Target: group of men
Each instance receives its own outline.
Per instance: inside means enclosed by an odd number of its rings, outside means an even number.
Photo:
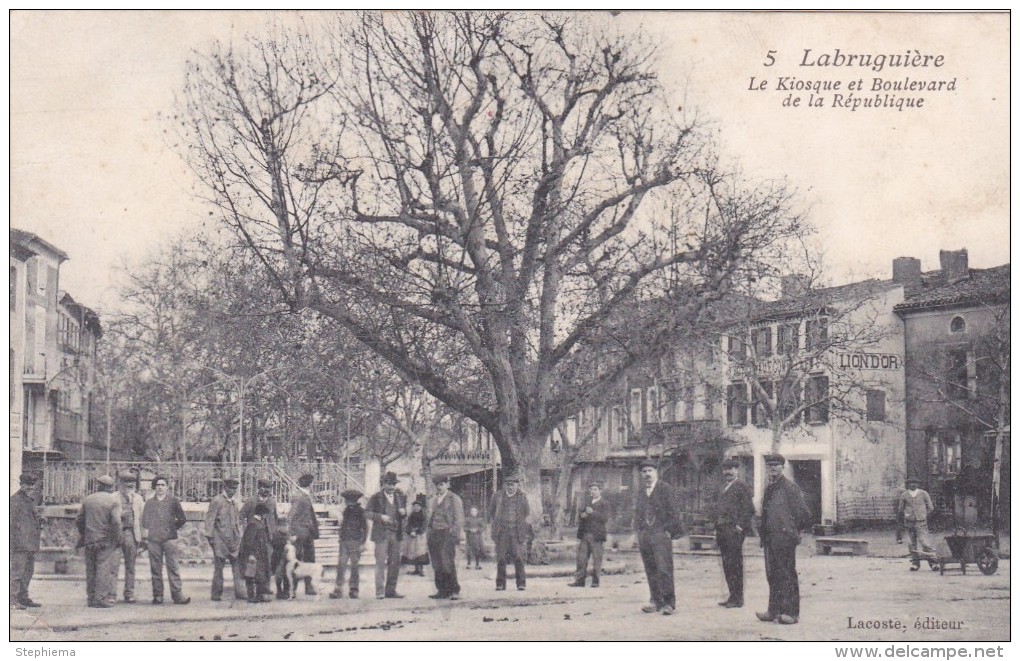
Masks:
[[[765,552],[766,575],[769,586],[769,605],[766,611],[756,613],[759,620],[794,625],[799,619],[799,586],[796,568],[796,547],[800,540],[799,531],[809,523],[811,514],[798,487],[782,475],[786,459],[777,453],[764,457],[768,479],[762,503],[760,542]],[[676,608],[672,540],[683,534],[683,525],[679,515],[674,486],[659,480],[656,461],[645,460],[640,467],[644,487],[636,494],[635,521],[639,548],[651,595],[650,603],[643,607],[644,612],[672,615]],[[728,458],[722,465],[724,481],[715,506],[715,531],[729,597],[718,605],[727,608],[739,608],[744,606],[743,547],[745,538],[752,530],[755,511],[750,487],[739,478],[740,461]]]
[[[123,471],[116,482],[109,475],[97,478],[98,490],[84,499],[76,523],[85,561],[88,606],[107,609],[115,603],[119,560],[125,560],[123,601],[135,604],[135,561],[141,548],[148,551],[154,604],[164,603],[163,567],[165,563],[173,603],[187,604],[179,571],[177,531],[187,522],[180,501],[169,493],[167,477],[153,478],[154,496],[146,501],[136,492],[137,475]],[[214,556],[211,600],[222,600],[225,567],[230,564],[236,599],[271,600],[268,570],[253,578],[244,541],[246,526],[255,519],[264,529],[265,556],[277,579],[277,598],[286,598],[281,571],[290,542],[295,560],[313,564],[319,530],[310,489],[314,476],[305,473],[292,496],[286,531],[282,530],[270,480],[259,480],[257,495],[237,506],[238,479],[223,479],[223,491],[210,502],[203,529]],[[340,556],[333,599],[342,598],[349,578],[348,598],[359,598],[358,564],[368,537],[368,520],[375,549],[375,598],[403,599],[397,591],[407,501],[393,472],[385,473],[380,488],[361,509],[361,492],[350,488],[341,494],[346,502],[340,529]],[[785,457],[770,453],[764,459],[768,481],[763,494],[759,540],[764,552],[769,598],[767,611],[755,613],[761,621],[797,624],[800,606],[796,553],[801,531],[812,519],[800,489],[783,475]],[[676,609],[672,540],[684,534],[674,487],[658,479],[657,463],[648,459],[640,464],[643,486],[635,495],[635,523],[638,545],[650,592],[650,603],[641,610],[670,616]],[[744,606],[743,543],[753,528],[755,511],[751,488],[739,478],[740,461],[732,458],[722,462],[723,482],[714,511],[715,534],[729,595],[719,606],[736,609]],[[433,599],[460,600],[455,553],[463,531],[480,538],[479,516],[467,531],[463,502],[450,488],[449,477],[439,477],[424,528],[436,589]],[[526,560],[530,531],[528,502],[516,474],[506,475],[503,489],[494,496],[488,516],[496,555],[496,590],[506,590],[508,564],[514,565],[516,589],[526,590]],[[20,609],[39,607],[27,594],[34,570],[34,555],[40,547],[40,520],[36,510],[40,487],[40,477],[27,473],[20,477],[21,489],[11,497],[11,608]],[[571,587],[585,587],[591,560],[591,588],[599,587],[609,511],[599,482],[592,482],[579,517],[576,572]],[[913,478],[897,504],[911,536],[911,549],[927,552],[926,519],[932,508],[930,498]],[[304,577],[306,595],[316,594],[312,577]],[[920,558],[915,552],[911,569],[916,569]]]

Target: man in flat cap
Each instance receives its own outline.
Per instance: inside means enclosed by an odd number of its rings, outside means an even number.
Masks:
[[[164,596],[163,567],[165,561],[171,597],[175,604],[184,605],[190,603],[190,597],[184,596],[178,561],[178,530],[186,524],[187,519],[182,506],[178,498],[169,493],[169,481],[166,476],[156,475],[151,482],[155,493],[145,504],[142,515],[142,535],[149,553],[153,605],[162,604]]]
[[[348,596],[352,599],[357,599],[359,595],[360,577],[359,564],[368,536],[368,523],[363,509],[360,503],[362,492],[356,489],[348,489],[340,493],[345,502],[339,534],[339,555],[335,587],[329,597],[335,600],[343,597],[345,577],[348,565],[350,567],[349,590]]]
[[[767,611],[755,613],[759,620],[776,622],[782,624],[796,624],[799,620],[800,605],[798,576],[796,568],[796,548],[800,540],[800,530],[811,523],[811,513],[805,502],[801,490],[783,475],[785,459],[781,454],[768,454],[764,458],[768,482],[763,496],[760,541],[765,553],[766,574],[769,587],[769,605]]]
[[[239,482],[236,478],[228,477],[223,480],[223,491],[210,502],[205,521],[205,535],[213,551],[214,559],[214,571],[211,588],[211,600],[221,601],[224,587],[224,567],[229,562],[231,568],[235,600],[247,600],[247,594],[242,568],[239,561],[239,551],[242,533],[238,506],[235,498]]]
[[[125,469],[118,474],[118,490],[115,496],[120,500],[121,510],[121,526],[122,532],[120,546],[125,568],[124,577],[124,603],[136,603],[134,593],[136,560],[142,537],[142,514],[145,500],[137,493],[137,473]],[[119,565],[119,557],[112,562],[113,584],[115,589]],[[116,589],[110,597],[116,601]]]
[[[637,528],[639,548],[650,590],[650,603],[641,609],[646,613],[661,612],[665,616],[673,615],[676,607],[674,569],[672,549],[672,539],[682,533],[675,487],[659,479],[657,462],[648,458],[640,463],[642,482],[636,493],[635,524]]]
[[[602,497],[602,483],[593,481],[588,488],[588,500],[579,515],[579,523],[577,533],[578,545],[577,550],[575,580],[568,585],[575,587],[585,587],[589,557],[592,559],[592,588],[599,588],[604,545],[607,535],[608,506]]]
[[[40,546],[41,521],[36,509],[41,493],[41,482],[35,474],[23,473],[20,477],[20,489],[10,497],[10,591],[9,595],[11,608],[17,610],[37,607],[41,605],[29,598],[29,585],[34,574],[34,557]]]
[[[920,556],[919,547],[926,554],[931,554],[935,551],[928,543],[928,535],[927,518],[934,509],[930,495],[924,490],[920,488],[920,481],[916,478],[912,477],[906,481],[906,489],[899,497],[897,508],[898,515],[902,517],[904,527],[909,535],[909,547],[911,554],[911,571],[917,571],[920,566]]]
[[[298,488],[292,495],[288,517],[289,536],[293,537],[297,561],[315,563],[315,553],[314,542],[319,536],[318,521],[314,510],[312,495],[310,489],[315,477],[309,473],[305,473],[298,478]],[[317,594],[311,577],[305,577],[305,595],[313,595]]]
[[[98,490],[84,498],[75,523],[80,536],[78,546],[84,548],[86,571],[86,583],[88,607],[109,608],[115,603],[115,585],[113,569],[116,565],[122,534],[121,499],[113,493],[115,482],[111,476],[104,475],[97,479]]]
[[[526,587],[525,562],[529,537],[528,517],[531,511],[525,493],[520,490],[520,476],[512,471],[504,477],[504,489],[496,493],[490,507],[490,533],[493,539],[497,564],[496,591],[506,590],[506,570],[508,562],[512,562],[515,569],[515,581],[518,590],[523,591]]]
[[[744,606],[744,585],[743,544],[746,536],[753,526],[753,517],[755,512],[751,487],[739,478],[741,464],[739,459],[731,458],[722,462],[723,484],[717,498],[715,510],[715,528],[717,545],[720,551],[723,571],[729,593],[728,598],[718,605],[728,608],[739,608]]]
[[[382,489],[370,498],[365,511],[368,518],[373,522],[371,538],[375,546],[375,586],[377,599],[390,598],[404,598],[396,591],[400,567],[400,550],[405,518],[407,514],[406,496],[397,489],[398,478],[395,473],[387,471],[382,478]]]
[[[450,478],[446,476],[438,476],[433,479],[437,491],[429,514],[427,526],[427,541],[429,554],[434,573],[434,579],[437,591],[431,598],[456,600],[460,598],[460,587],[457,576],[456,559],[456,550],[465,521],[463,502],[458,495],[450,491]]]
[[[240,524],[242,531],[247,528],[248,519],[254,516],[255,508],[261,504],[265,506],[265,512],[261,517],[266,527],[271,546],[271,553],[270,566],[274,571],[279,566],[281,545],[273,546],[273,542],[276,538],[279,528],[279,519],[276,501],[272,493],[272,480],[260,477],[257,481],[257,494],[245,500],[239,512]],[[260,583],[263,588],[268,589],[267,585]]]

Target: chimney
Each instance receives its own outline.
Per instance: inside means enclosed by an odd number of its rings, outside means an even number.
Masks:
[[[940,250],[940,264],[943,278],[948,283],[954,283],[968,276],[969,275],[967,250],[964,248],[956,251]]]
[[[893,260],[892,267],[892,279],[894,283],[903,285],[906,288],[913,289],[921,286],[921,263],[919,259],[911,257],[898,257]]]
[[[804,274],[790,274],[781,277],[781,299],[787,299],[801,297],[808,293],[810,289],[810,277]]]

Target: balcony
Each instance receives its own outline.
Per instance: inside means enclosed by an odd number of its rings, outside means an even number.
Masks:
[[[46,380],[46,355],[41,353],[31,357],[26,357],[25,363],[23,369],[22,381],[25,383],[30,383],[45,384]]]
[[[490,449],[474,449],[476,450],[456,451],[448,451],[441,454],[434,459],[432,463],[467,464],[487,464],[491,465],[493,461],[494,451]]]

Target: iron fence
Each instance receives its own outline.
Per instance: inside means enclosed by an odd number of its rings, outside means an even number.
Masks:
[[[153,479],[157,476],[166,477],[172,494],[185,502],[208,502],[223,490],[223,481],[230,476],[239,480],[238,491],[242,498],[256,494],[258,479],[265,479],[271,481],[273,494],[278,503],[288,503],[298,477],[306,473],[312,474],[315,478],[309,490],[317,496],[318,502],[331,503],[342,502],[338,494],[345,489],[354,487],[364,491],[364,478],[362,470],[346,470],[342,465],[325,462],[303,461],[246,462],[240,465],[202,462],[60,461],[43,465],[43,488],[42,497],[45,504],[71,504],[80,502],[82,497],[99,489],[97,479],[105,474],[115,476],[123,471],[130,471],[138,476],[140,491],[151,492]]]

